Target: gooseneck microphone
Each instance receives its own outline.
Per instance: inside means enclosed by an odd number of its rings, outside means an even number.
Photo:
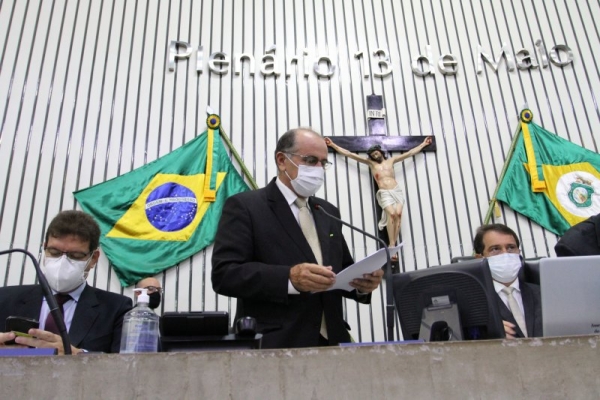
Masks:
[[[72,354],[70,340],[63,317],[56,300],[49,285],[45,276],[42,272],[36,258],[29,251],[22,249],[10,249],[8,250],[0,251],[0,255],[12,253],[22,253],[26,255],[30,258],[34,265],[39,283],[42,289],[50,310],[60,334],[63,344],[64,350],[64,354],[68,355]]]
[[[335,220],[350,228],[359,232],[368,237],[378,241],[385,250],[387,259],[385,276],[386,280],[386,293],[387,303],[386,307],[387,341],[392,341],[394,337],[393,333],[394,323],[394,312],[393,293],[392,278],[391,257],[389,249],[385,242],[380,238],[369,233],[342,220],[330,214],[319,204],[313,204],[314,209],[321,212],[330,218]]]

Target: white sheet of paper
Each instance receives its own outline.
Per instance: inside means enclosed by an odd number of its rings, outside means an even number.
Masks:
[[[385,249],[382,248],[372,254],[341,271],[336,277],[336,282],[329,290],[340,289],[348,291],[354,290],[354,288],[349,284],[353,279],[360,278],[365,274],[372,273],[386,264],[387,260]],[[392,257],[403,245],[401,242],[399,245],[389,249]]]

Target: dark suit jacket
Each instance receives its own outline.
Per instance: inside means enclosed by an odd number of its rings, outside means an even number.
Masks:
[[[541,297],[540,286],[522,281],[520,281],[520,287],[523,304],[528,337],[543,337],[543,332]],[[522,332],[508,307],[505,304],[499,296],[497,297],[500,313],[503,320],[513,323],[516,327],[517,337],[525,337]]]
[[[110,353],[118,353],[120,349],[121,330],[124,314],[132,308],[132,302],[130,298],[118,294],[105,291],[86,285],[77,304],[69,332],[72,346],[90,351]],[[19,316],[39,320],[42,303],[43,293],[40,285],[26,285],[22,286],[12,286],[0,288],[0,326],[4,331],[4,322],[8,316]]]
[[[555,246],[555,251],[558,257],[580,256],[593,255],[600,255],[600,213],[580,223],[575,225],[565,232],[565,233]]]
[[[250,316],[257,319],[257,331],[263,334],[262,348],[306,347],[319,345],[319,333],[323,312],[326,319],[329,345],[350,341],[347,324],[343,319],[342,296],[356,299],[364,303],[370,302],[370,295],[357,296],[356,291],[348,292],[340,290],[311,294],[288,295],[288,283],[290,270],[294,265],[305,262],[316,263],[315,257],[283,195],[273,179],[265,188],[243,193],[230,197],[224,206],[215,241],[212,259],[212,281],[214,290],[220,294],[238,298],[236,319],[242,316]],[[339,211],[332,204],[312,196],[309,201],[322,251],[323,265],[333,267],[333,271],[338,273],[353,262],[341,230],[341,224],[314,209],[311,205],[318,204],[331,214],[339,217]]]

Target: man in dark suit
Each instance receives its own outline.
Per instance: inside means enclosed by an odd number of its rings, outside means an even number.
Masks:
[[[555,252],[558,257],[580,256],[593,255],[600,255],[600,213],[590,218],[573,226],[568,230],[564,234],[555,246]]]
[[[63,211],[52,220],[47,230],[44,245],[43,272],[57,298],[62,297],[65,301],[63,305],[64,318],[72,345],[72,354],[89,351],[118,353],[120,347],[121,331],[124,314],[133,306],[130,298],[86,285],[87,274],[96,264],[99,257],[99,248],[100,229],[91,216],[80,211]],[[56,347],[59,354],[64,354],[63,343],[55,328],[54,320],[49,315],[49,308],[39,285],[25,285],[0,288],[0,324],[9,316],[17,316],[36,319],[40,321],[40,329],[32,329],[28,332],[33,338],[17,336],[16,343],[33,347]]]
[[[350,341],[349,326],[343,319],[342,296],[364,303],[370,303],[370,293],[378,287],[384,271],[378,270],[352,282],[353,291],[327,290],[334,284],[336,275],[353,262],[346,243],[342,235],[341,224],[316,209],[315,204],[339,218],[339,211],[327,201],[311,196],[322,186],[325,168],[329,165],[327,147],[322,137],[310,129],[298,128],[287,132],[279,139],[275,152],[278,174],[265,188],[236,195],[228,199],[224,207],[215,241],[212,260],[212,281],[214,290],[220,294],[237,298],[237,317],[248,316],[256,318],[258,332],[263,334],[262,348],[282,348],[333,345]],[[316,235],[303,233],[306,225],[300,226],[308,218],[316,229]],[[300,202],[308,200],[308,207],[295,205],[298,198]],[[318,236],[311,247],[308,238]]]
[[[507,338],[530,337],[539,337],[543,335],[542,329],[541,288],[537,285],[522,281],[517,278],[522,265],[519,247],[519,239],[513,230],[502,224],[490,224],[479,227],[474,240],[474,250],[477,258],[486,257],[493,277],[500,311],[502,317]]]

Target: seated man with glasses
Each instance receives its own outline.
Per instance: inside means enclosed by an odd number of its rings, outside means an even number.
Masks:
[[[137,288],[142,288],[147,289],[147,293],[149,297],[149,302],[148,307],[152,309],[156,309],[160,306],[163,290],[159,281],[159,280],[153,277],[149,277],[141,280],[134,286]],[[133,292],[135,293],[136,301],[139,294],[138,292]]]
[[[70,210],[59,213],[49,224],[43,246],[42,269],[62,311],[72,346],[72,354],[91,351],[97,352],[118,353],[120,348],[121,331],[124,314],[131,309],[132,303],[130,298],[89,286],[86,282],[89,271],[94,268],[100,255],[99,247],[100,231],[99,227],[92,217],[81,211]],[[15,340],[18,345],[45,348],[57,348],[59,354],[64,354],[63,344],[53,317],[49,313],[49,308],[40,285],[20,285],[0,288],[0,327],[4,328],[4,322],[8,316],[16,316],[39,320],[39,329],[32,329],[28,332],[32,337],[18,336]],[[12,334],[3,337],[14,338]]]
[[[504,224],[490,224],[479,227],[476,232],[473,245],[476,258],[486,257],[498,296],[499,307],[505,328],[506,338],[529,337],[542,337],[542,315],[540,286],[519,280],[518,275],[523,263],[520,255],[519,240],[515,232]]]

